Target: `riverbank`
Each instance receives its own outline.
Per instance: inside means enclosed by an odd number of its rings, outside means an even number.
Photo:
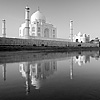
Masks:
[[[63,51],[61,52],[66,51],[82,51],[95,50],[100,50],[100,47],[80,47],[82,46],[74,47],[64,47],[50,46],[46,47],[42,46],[29,46],[31,45],[27,46],[29,45],[25,46],[21,46],[17,45],[18,46],[12,45],[8,46],[10,45],[6,46],[8,45],[3,45],[5,46],[0,46],[0,51],[23,51],[27,50],[37,52],[59,52]]]
[[[90,50],[99,49],[99,43],[85,43],[73,42],[53,40],[47,39],[49,40],[43,39],[27,39],[11,38],[6,38],[0,37],[0,51],[20,51],[31,50],[35,52],[57,52],[61,51],[59,52],[64,51],[75,51]]]

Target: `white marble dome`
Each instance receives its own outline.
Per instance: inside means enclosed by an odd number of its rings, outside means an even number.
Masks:
[[[37,12],[36,10],[36,12],[32,14],[31,19],[31,23],[37,20],[40,20],[46,22],[46,19],[44,15],[38,10]]]

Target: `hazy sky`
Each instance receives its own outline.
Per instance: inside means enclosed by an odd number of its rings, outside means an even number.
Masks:
[[[69,38],[69,25],[70,19],[74,21],[74,34],[77,34],[79,31],[83,33],[89,34],[91,38],[99,37],[100,39],[100,0],[0,0],[0,29],[1,31],[2,19],[6,19],[7,36],[12,37],[18,37],[19,32],[19,28],[21,24],[25,21],[24,18],[25,8],[27,4],[30,8],[30,16],[37,10],[38,6],[40,7],[40,11],[45,15],[47,22],[52,23],[56,28],[57,26],[57,33],[59,38]],[[2,34],[0,30],[0,32],[0,37]]]

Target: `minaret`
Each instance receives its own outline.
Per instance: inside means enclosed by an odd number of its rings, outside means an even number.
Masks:
[[[74,21],[70,20],[70,37],[72,43],[73,41],[73,22]]]
[[[25,32],[24,36],[27,40],[29,37],[29,29],[30,31],[29,22],[30,21],[29,16],[30,8],[27,6],[26,5],[25,12]]]
[[[4,18],[2,21],[2,36],[5,37],[6,37],[6,27],[5,22],[6,22]]]

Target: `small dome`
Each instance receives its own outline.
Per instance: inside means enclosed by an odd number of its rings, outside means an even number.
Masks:
[[[32,14],[31,19],[31,23],[37,20],[46,21],[46,19],[44,15],[38,10],[37,12],[36,10],[36,12]]]
[[[79,31],[78,36],[82,36],[82,33],[80,32]]]

